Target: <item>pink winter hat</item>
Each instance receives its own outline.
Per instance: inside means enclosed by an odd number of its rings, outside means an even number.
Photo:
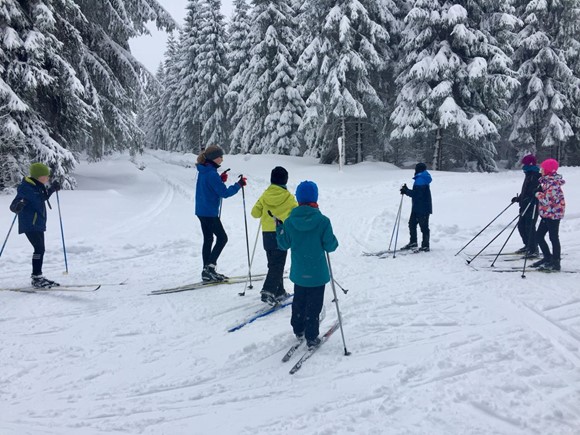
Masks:
[[[545,175],[551,175],[557,172],[559,165],[556,159],[548,159],[544,160],[541,164],[541,168],[543,169]]]
[[[535,155],[531,154],[527,154],[529,155],[524,156],[521,161],[522,164],[528,166],[534,166],[538,163],[537,162]]]

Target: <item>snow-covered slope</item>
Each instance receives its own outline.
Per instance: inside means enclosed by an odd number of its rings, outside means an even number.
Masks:
[[[331,220],[341,246],[331,257],[336,280],[350,292],[339,295],[349,356],[344,356],[340,334],[335,334],[295,376],[287,374],[292,364],[279,361],[294,339],[289,323],[290,309],[286,308],[231,334],[226,330],[262,305],[259,299],[260,282],[242,298],[237,295],[243,284],[149,297],[149,291],[199,280],[201,268],[201,230],[194,214],[195,156],[152,152],[140,158],[147,167],[141,172],[125,156],[77,167],[78,190],[60,192],[70,274],[65,276],[56,200],[50,213],[44,274],[63,283],[117,283],[127,279],[127,286],[105,286],[93,294],[52,291],[43,295],[0,291],[0,433],[6,435],[39,434],[93,435],[103,433],[160,434],[580,434],[580,305],[579,274],[515,273],[495,273],[489,270],[490,257],[475,260],[470,268],[456,252],[509,203],[522,184],[521,171],[486,174],[433,173],[432,253],[382,259],[362,256],[362,252],[387,249],[400,200],[399,187],[414,174],[383,163],[363,163],[338,172],[336,166],[319,166],[313,159],[272,156],[226,156],[223,168],[231,168],[230,180],[242,173],[249,178],[245,198],[251,250],[259,224],[248,212],[268,183],[271,168],[284,165],[290,173],[289,189],[293,192],[300,180],[311,179],[320,185],[320,208]],[[224,201],[222,220],[230,238],[217,270],[234,276],[248,272],[242,193]],[[561,226],[564,270],[580,270],[580,168],[563,168],[568,209]],[[0,288],[26,285],[29,275],[31,250],[25,237],[12,233],[0,262]],[[513,206],[465,251],[475,254],[518,213]],[[14,216],[7,210],[11,197],[1,196],[0,228],[2,241]],[[406,223],[411,208],[408,197],[404,202],[398,245],[408,242]],[[325,330],[337,316],[330,289],[327,285]],[[252,273],[265,272],[265,257],[259,240]],[[511,251],[522,246],[516,231],[505,249]]]

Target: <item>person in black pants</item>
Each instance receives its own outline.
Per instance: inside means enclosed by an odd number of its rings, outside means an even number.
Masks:
[[[418,163],[415,168],[414,183],[413,188],[409,189],[405,183],[400,190],[400,194],[412,197],[412,209],[409,221],[410,240],[408,244],[402,247],[401,250],[406,250],[418,248],[417,237],[417,225],[419,225],[422,235],[422,240],[421,247],[417,250],[427,252],[430,250],[430,240],[429,215],[432,214],[432,199],[430,189],[430,185],[432,178],[428,171],[425,163]]]
[[[298,206],[296,199],[287,189],[288,173],[285,168],[278,166],[272,170],[270,180],[271,184],[263,193],[252,208],[251,215],[255,218],[260,218],[263,238],[263,246],[266,253],[268,270],[261,292],[261,300],[271,305],[276,305],[284,299],[287,294],[284,288],[283,277],[287,255],[287,251],[278,248],[275,229],[275,222],[271,215],[283,222],[294,208]]]
[[[223,151],[219,146],[211,145],[198,155],[196,167],[198,171],[196,189],[196,201],[195,212],[200,222],[204,239],[202,250],[203,265],[202,276],[202,281],[222,281],[227,278],[216,271],[217,261],[228,240],[227,236],[220,219],[221,199],[230,197],[238,193],[241,188],[246,185],[246,178],[242,177],[235,183],[228,187],[224,184],[228,177],[227,171],[218,174],[217,170],[223,161]],[[212,249],[215,234],[216,242]]]
[[[561,271],[561,247],[559,237],[559,224],[565,213],[566,203],[562,187],[565,183],[561,175],[557,173],[559,166],[558,162],[554,159],[548,159],[541,163],[541,170],[542,176],[539,180],[540,186],[539,190],[536,194],[541,220],[536,233],[536,239],[537,239],[543,255],[542,259],[531,265],[545,271],[552,272]],[[547,243],[544,239],[547,233],[553,248],[551,253]]]
[[[518,222],[518,230],[524,245],[517,253],[525,254],[526,258],[535,258],[539,256],[538,247],[536,240],[536,224],[538,216],[536,193],[539,187],[540,169],[537,164],[535,155],[530,154],[523,157],[521,162],[523,166],[522,169],[525,175],[520,194],[511,199],[512,203],[518,202],[520,214]]]
[[[17,194],[10,206],[11,211],[18,214],[19,234],[24,233],[33,247],[31,283],[34,288],[47,288],[60,285],[55,282],[44,277],[42,272],[45,249],[45,236],[47,216],[46,203],[50,206],[49,199],[52,194],[61,188],[59,181],[53,181],[49,189],[44,185],[49,182],[50,169],[42,163],[34,163],[30,165],[29,176],[24,178],[17,190]]]

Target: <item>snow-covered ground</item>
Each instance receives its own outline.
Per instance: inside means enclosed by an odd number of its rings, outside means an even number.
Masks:
[[[348,166],[341,174],[335,166],[319,166],[313,159],[272,156],[226,156],[223,168],[231,168],[230,180],[242,173],[248,177],[246,196],[250,245],[254,242],[259,223],[248,215],[255,201],[268,184],[271,168],[283,164],[290,172],[289,190],[306,178],[319,183],[321,209],[331,220],[341,247],[331,257],[336,280],[350,292],[339,294],[347,348],[353,355],[344,356],[341,336],[337,333],[293,377],[287,373],[293,362],[281,364],[281,357],[294,340],[289,323],[290,312],[287,308],[231,334],[226,330],[259,307],[260,282],[242,298],[237,295],[243,284],[149,297],[149,291],[199,280],[201,269],[201,232],[194,211],[195,176],[194,157],[152,151],[137,159],[147,166],[142,172],[124,156],[77,167],[78,190],[60,192],[70,274],[65,276],[56,200],[50,212],[44,275],[63,284],[88,283],[114,284],[127,279],[127,286],[104,285],[97,293],[36,293],[0,292],[0,434],[266,434],[580,434],[580,274],[528,272],[525,280],[517,273],[495,273],[488,269],[490,257],[475,260],[470,268],[456,252],[509,203],[524,179],[520,171],[485,174],[433,173],[432,253],[383,258],[361,256],[363,252],[387,249],[399,203],[399,185],[412,182],[412,171],[377,162]],[[563,270],[580,270],[580,168],[562,168],[568,207],[561,229]],[[224,201],[222,218],[230,240],[218,263],[218,271],[236,276],[248,271],[242,193]],[[31,250],[26,239],[14,231],[0,260],[0,288],[28,285]],[[465,251],[475,253],[518,213],[513,206]],[[2,242],[14,216],[7,210],[11,196],[0,196],[0,227]],[[336,317],[331,290],[327,285],[325,330]],[[399,246],[408,241],[406,223],[410,210],[409,198],[404,201]],[[260,240],[252,272],[267,270]],[[522,246],[516,231],[505,250],[511,251]]]

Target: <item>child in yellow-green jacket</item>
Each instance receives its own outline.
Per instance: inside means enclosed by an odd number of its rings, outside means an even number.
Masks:
[[[266,252],[268,264],[268,272],[261,293],[261,300],[271,305],[275,305],[286,297],[283,281],[284,270],[287,254],[287,250],[280,250],[277,245],[275,223],[269,212],[278,219],[284,221],[298,204],[294,196],[287,190],[286,185],[288,181],[288,173],[286,169],[278,166],[271,171],[271,185],[265,190],[252,209],[251,214],[254,218],[260,218],[263,232],[263,245]]]

